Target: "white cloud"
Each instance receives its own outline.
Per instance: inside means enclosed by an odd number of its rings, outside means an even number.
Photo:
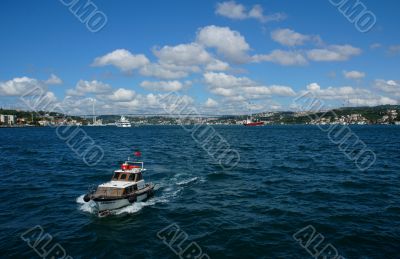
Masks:
[[[358,55],[361,53],[361,49],[354,47],[350,45],[331,45],[327,47],[326,48],[314,49],[307,51],[307,55],[310,60],[317,61],[344,61],[349,59],[350,57]]]
[[[54,74],[50,74],[52,75],[48,78],[50,79],[48,79],[44,82],[49,85],[58,85],[63,83],[61,79],[57,76]]]
[[[112,90],[111,86],[102,82],[95,80],[91,81],[79,80],[74,89],[68,89],[67,92],[67,96],[83,96],[87,93],[97,94],[101,94],[109,92]]]
[[[182,44],[175,46],[164,46],[163,48],[154,50],[154,54],[159,58],[159,63],[167,63],[174,64],[180,66],[189,66],[205,64],[209,63],[212,59],[211,55],[200,45],[196,43],[191,43],[189,44]]]
[[[205,66],[206,70],[220,71],[229,70],[229,64],[214,58],[211,54],[206,51],[203,46],[197,43],[191,43],[189,44],[182,44],[175,46],[165,46],[160,49],[154,49],[154,54],[159,58],[159,62],[162,67],[171,71],[197,72],[201,72],[199,66]]]
[[[354,88],[350,86],[338,87],[330,87],[323,89],[316,83],[312,83],[307,86],[307,90],[311,92],[316,96],[321,99],[328,100],[339,100],[349,102],[349,104],[359,106],[372,106],[390,104],[397,104],[397,101],[388,97],[378,95],[366,89],[358,88]]]
[[[363,78],[365,77],[365,73],[363,72],[358,71],[354,70],[352,71],[343,71],[343,73],[345,77],[345,78],[350,79],[358,80]]]
[[[232,19],[236,19],[240,20],[249,19],[251,18],[256,19],[261,22],[278,21],[284,20],[286,17],[286,15],[282,13],[276,13],[269,15],[265,15],[263,9],[261,5],[255,5],[248,11],[244,5],[236,3],[235,1],[226,1],[224,2],[217,3],[216,9],[215,13],[222,16]]]
[[[207,65],[205,68],[207,71],[225,71],[230,69],[230,67],[228,63],[215,59],[213,61],[208,64]]]
[[[295,46],[302,45],[307,41],[311,39],[311,36],[301,34],[290,29],[279,29],[272,32],[271,33],[271,38],[275,41],[283,45],[288,46]]]
[[[356,106],[369,106],[388,105],[394,105],[398,104],[398,101],[395,100],[388,97],[380,96],[369,96],[371,97],[357,98],[351,98],[349,99],[349,103]]]
[[[95,58],[92,64],[94,66],[101,66],[112,65],[118,68],[123,71],[131,71],[142,67],[150,63],[145,55],[141,54],[135,55],[127,50],[123,49],[119,49],[100,57]]]
[[[247,53],[250,49],[250,47],[243,36],[239,32],[231,30],[229,27],[220,27],[212,25],[199,29],[197,33],[197,42],[205,47],[209,47],[216,48],[218,53],[223,56],[230,61],[238,63],[242,63],[248,61],[248,57]]]
[[[275,50],[268,54],[260,55],[256,55],[252,57],[254,62],[259,62],[266,61],[275,63],[286,66],[295,65],[305,65],[308,63],[305,57],[299,52],[293,51]]]
[[[237,77],[223,73],[208,72],[204,74],[204,79],[206,84],[214,88],[228,88],[243,87],[254,86],[256,83],[248,78],[244,77]]]
[[[157,64],[152,63],[147,65],[140,69],[140,74],[144,76],[155,77],[153,78],[164,79],[177,79],[186,77],[189,75],[188,71],[176,70],[170,69],[165,67],[167,66],[163,65]]]
[[[5,96],[21,96],[26,95],[35,90],[36,89],[42,89],[43,91],[47,91],[47,89],[45,85],[42,81],[35,79],[27,77],[18,77],[5,82],[0,82],[0,95]]]
[[[142,87],[148,90],[159,91],[177,91],[182,90],[182,89],[191,85],[191,82],[189,81],[184,82],[186,83],[182,83],[179,81],[176,80],[172,81],[144,81],[139,85]]]
[[[235,98],[241,96],[245,98],[254,99],[262,98],[266,96],[276,95],[285,96],[294,96],[295,94],[292,88],[285,86],[274,85],[270,86],[265,86],[261,85],[254,81],[246,77],[237,77],[223,73],[208,72],[204,74],[204,82],[210,87],[210,91],[214,94],[222,96],[231,98]]]
[[[381,79],[377,79],[374,83],[376,88],[384,92],[390,93],[395,95],[396,96],[400,96],[400,82],[392,80],[386,80],[388,81]]]
[[[248,18],[245,6],[241,4],[238,4],[234,1],[225,1],[227,2],[217,3],[216,14],[227,17],[233,19],[244,19]]]
[[[216,107],[218,105],[217,101],[213,100],[212,98],[208,98],[204,105],[206,106],[204,107],[211,108]]]
[[[325,89],[323,89],[316,83],[312,83],[308,85],[307,84],[307,89],[315,94],[320,98],[325,99],[345,99],[353,96],[354,97],[366,95],[370,95],[372,93],[368,90],[359,88],[354,88],[350,86],[336,87],[329,87]]]
[[[120,88],[116,90],[110,95],[107,95],[106,97],[107,99],[112,101],[123,102],[132,101],[135,97],[136,94],[135,91],[123,88]]]

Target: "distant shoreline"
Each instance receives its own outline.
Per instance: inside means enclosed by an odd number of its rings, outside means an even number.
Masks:
[[[342,124],[329,124],[325,125],[307,124],[268,124],[263,126],[247,127],[242,126],[244,125],[236,124],[209,124],[209,126],[227,126],[232,127],[255,128],[260,128],[274,126],[306,126],[317,127],[321,126],[323,127],[327,127],[335,125],[346,126],[366,127],[371,126],[400,126],[399,124]],[[114,128],[119,129],[119,127],[112,126],[96,127],[85,125],[70,125],[48,126],[38,126],[34,125],[30,126],[7,126],[1,125],[0,128],[48,128],[65,127],[72,126],[76,127],[101,128]],[[137,125],[136,127],[131,127],[133,128],[137,128],[149,126],[179,126],[200,125],[204,125],[202,124],[171,124],[167,125],[163,124],[145,124],[141,125]]]

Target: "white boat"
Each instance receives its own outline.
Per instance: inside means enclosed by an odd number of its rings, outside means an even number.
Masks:
[[[98,185],[97,189],[90,192],[83,197],[85,202],[93,201],[99,216],[105,216],[111,213],[112,210],[118,209],[129,205],[133,203],[142,201],[147,199],[153,195],[154,187],[153,183],[146,184],[142,174],[145,171],[143,162],[133,162],[128,160],[122,164],[120,169],[114,171],[111,181]]]
[[[125,118],[125,116],[121,116],[120,120],[116,121],[115,124],[118,127],[132,127],[132,125],[130,121]]]

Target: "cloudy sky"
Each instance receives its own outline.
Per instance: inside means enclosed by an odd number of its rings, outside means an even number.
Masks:
[[[365,10],[376,16],[376,23],[368,32],[361,32],[357,27],[357,22],[352,22],[332,3],[349,0],[313,0],[303,1],[281,0],[235,1],[173,1],[137,0],[133,1],[77,0],[80,4],[95,3],[98,12],[102,12],[107,19],[104,28],[96,32],[91,31],[87,21],[81,22],[75,13],[79,9],[78,5],[73,6],[73,0],[49,0],[37,1],[5,0],[0,3],[0,103],[3,108],[26,108],[20,98],[35,88],[43,89],[49,101],[62,105],[70,114],[89,114],[95,99],[97,113],[108,114],[150,114],[162,112],[160,98],[172,91],[178,92],[203,114],[239,114],[262,111],[294,110],[293,99],[306,91],[311,91],[325,102],[327,107],[396,104],[400,104],[400,52],[399,15],[400,3],[396,0],[377,1],[362,0]]]

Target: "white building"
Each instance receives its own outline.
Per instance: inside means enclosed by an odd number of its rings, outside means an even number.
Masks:
[[[10,125],[15,124],[15,120],[16,116],[14,115],[0,115],[0,121],[2,124],[6,124]]]

